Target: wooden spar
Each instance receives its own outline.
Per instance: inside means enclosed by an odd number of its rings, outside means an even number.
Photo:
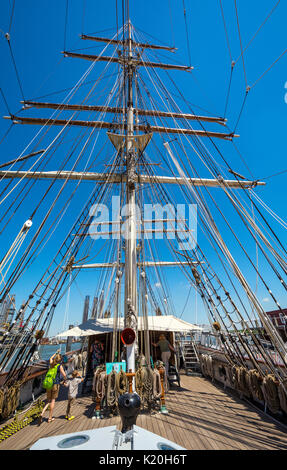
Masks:
[[[0,168],[3,168],[18,162],[23,161],[27,159],[45,152],[45,151],[43,148],[42,150],[36,151],[18,158],[14,159],[0,165]]]
[[[91,36],[83,34],[79,37],[84,40],[90,40],[100,42],[104,42],[115,45],[119,44],[120,45],[128,45],[128,41],[126,40],[119,40],[100,37]],[[153,49],[160,49],[167,50],[172,52],[176,52],[177,48],[173,47],[157,45],[146,43],[139,43],[133,40],[131,40],[131,45],[134,47],[138,47],[142,49],[146,48]]]
[[[24,104],[24,108],[34,107],[37,108],[44,108],[60,110],[72,110],[96,112],[107,112],[120,114],[124,113],[122,108],[105,106],[88,105],[66,104],[54,103],[50,103],[30,101],[20,101]],[[210,122],[214,122],[222,125],[226,124],[227,119],[221,117],[217,117],[203,116],[186,113],[167,112],[154,110],[136,109],[137,114],[143,116],[151,116],[169,118],[174,118],[190,120],[194,120]]]
[[[154,62],[147,62],[137,59],[133,58],[117,57],[113,57],[101,56],[85,54],[71,52],[65,51],[61,51],[66,57],[79,58],[91,61],[103,61],[115,63],[119,63],[122,65],[143,66],[148,67],[153,67],[165,69],[172,69],[185,71],[189,71],[194,68],[190,66],[171,64],[165,64]]]
[[[202,262],[200,263],[196,261],[193,262],[191,261],[174,262],[162,261],[158,262],[154,261],[149,261],[151,262],[146,262],[138,263],[136,264],[140,267],[150,267],[159,266],[168,267],[184,265],[195,265],[202,264]],[[112,268],[117,267],[119,264],[117,263],[92,263],[90,264],[76,265],[72,265],[71,269],[83,269]],[[120,263],[120,267],[121,266],[124,266],[124,263]],[[65,266],[64,269],[66,268]]]
[[[170,229],[165,228],[155,229],[144,229],[144,228],[137,230],[137,233],[142,233],[140,234],[149,233],[161,233],[159,234],[168,233],[176,233],[174,232],[181,233],[191,232],[195,230],[188,229],[190,230],[184,229],[175,229],[175,227],[174,227]],[[98,237],[114,235],[119,235],[123,234],[118,230],[114,230],[116,231],[100,232],[89,232],[90,237],[96,236]],[[74,234],[75,237],[85,237],[88,235],[85,233],[77,233],[79,234]]]
[[[102,183],[108,181],[111,183],[117,183],[119,184],[127,181],[126,175],[122,174],[111,174],[87,172],[59,171],[34,172],[26,171],[8,171],[0,171],[0,178],[8,179],[13,178],[44,179],[64,179],[90,181],[96,181]],[[140,184],[150,183],[159,184],[170,184],[185,185],[189,183],[195,186],[216,187],[220,187],[223,183],[217,179],[197,178],[188,178],[160,176],[138,175],[136,177],[136,182]],[[267,183],[259,181],[251,181],[223,180],[228,187],[235,188],[247,188],[259,186],[263,186]]]
[[[45,125],[73,126],[98,128],[105,129],[121,129],[128,127],[120,123],[114,123],[102,121],[71,120],[61,119],[34,118],[30,117],[21,117],[10,115],[12,116],[4,116],[4,118],[13,120],[13,123],[18,124]],[[138,125],[136,130],[140,131],[154,133],[154,132],[170,134],[176,134],[195,135],[203,137],[212,137],[231,141],[235,137],[240,137],[238,135],[209,131],[189,129],[174,128],[155,126]]]

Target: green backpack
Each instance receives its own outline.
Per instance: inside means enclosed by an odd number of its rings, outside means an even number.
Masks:
[[[43,381],[42,386],[47,390],[51,389],[53,387],[55,380],[57,374],[58,368],[60,365],[61,364],[58,364],[52,368],[49,369]]]

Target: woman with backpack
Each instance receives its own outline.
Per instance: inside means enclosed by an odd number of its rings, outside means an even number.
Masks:
[[[49,369],[43,382],[43,387],[47,388],[46,389],[47,397],[47,402],[43,409],[41,414],[39,418],[39,426],[43,419],[44,414],[50,404],[48,423],[54,421],[53,414],[54,406],[59,393],[60,384],[61,380],[61,374],[66,382],[67,377],[61,362],[63,357],[57,352],[50,358],[49,363]]]

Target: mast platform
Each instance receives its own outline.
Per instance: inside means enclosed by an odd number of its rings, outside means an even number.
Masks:
[[[174,385],[166,396],[166,404],[169,414],[154,413],[150,415],[146,413],[140,413],[137,420],[137,425],[178,444],[188,450],[287,450],[287,438],[286,427],[278,423],[246,402],[238,398],[236,394],[217,385],[202,377],[192,377],[181,374],[181,388]],[[48,412],[40,427],[36,421],[0,443],[0,450],[23,450],[28,449],[38,440],[44,437],[95,429],[108,426],[115,426],[120,429],[120,416],[103,419],[92,419],[95,404],[92,401],[91,396],[79,396],[73,408],[74,420],[70,421],[65,420],[66,400],[66,390],[62,386],[60,395],[56,403],[54,411],[55,420],[51,423],[47,423]]]

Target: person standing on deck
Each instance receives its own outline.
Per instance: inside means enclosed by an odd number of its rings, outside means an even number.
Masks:
[[[80,383],[84,380],[81,376],[78,370],[74,370],[71,375],[71,377],[64,385],[68,387],[68,401],[66,413],[66,419],[70,421],[70,420],[74,419],[74,415],[73,417],[71,413],[71,408],[75,401],[76,396],[78,392],[78,388]]]
[[[50,358],[49,363],[49,369],[58,366],[57,373],[55,379],[54,384],[51,389],[47,389],[47,402],[43,409],[41,414],[39,418],[39,425],[41,424],[44,414],[50,404],[50,406],[48,422],[49,423],[54,420],[53,416],[53,412],[55,404],[55,402],[58,397],[60,387],[61,379],[61,374],[66,382],[67,377],[63,367],[61,363],[63,357],[57,352]]]
[[[152,343],[155,347],[159,346],[161,351],[161,357],[163,362],[165,366],[165,381],[167,381],[168,374],[169,368],[169,360],[171,355],[171,351],[175,352],[174,348],[172,347],[170,343],[166,338],[164,334],[161,334],[159,338],[159,339],[158,343]]]
[[[103,343],[102,343],[98,340],[96,338],[90,349],[91,356],[92,362],[92,369],[95,373],[96,368],[100,365],[104,363],[104,348]]]

